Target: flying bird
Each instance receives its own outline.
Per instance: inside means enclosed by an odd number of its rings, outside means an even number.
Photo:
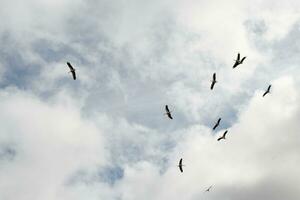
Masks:
[[[225,137],[228,131],[226,130],[223,134],[223,135],[216,140],[220,141],[222,139],[227,139]]]
[[[216,73],[214,73],[213,76],[213,78],[210,89],[213,90],[215,83],[217,83],[216,78]]]
[[[266,94],[270,93],[271,85],[269,85],[267,89],[263,95],[263,98]]]
[[[211,185],[209,188],[204,191],[209,192],[212,187]]]
[[[182,159],[183,161],[182,157],[179,162],[179,165],[178,166],[181,172],[182,174],[183,172],[183,167],[184,165],[182,163]]]
[[[70,71],[69,74],[71,71],[73,79],[76,80],[76,75],[75,70],[72,65],[68,62],[67,63],[67,64],[70,69]]]
[[[214,130],[218,127],[221,120],[221,119],[220,117],[215,125],[214,124],[213,130]]]
[[[165,107],[166,113],[165,113],[170,119],[174,119],[173,118],[171,114],[171,111],[169,109],[167,104]]]
[[[234,66],[233,64],[233,68],[235,68],[239,65],[243,63],[243,62],[246,58],[247,57],[243,57],[240,61],[240,53],[238,53],[237,58],[235,61]]]

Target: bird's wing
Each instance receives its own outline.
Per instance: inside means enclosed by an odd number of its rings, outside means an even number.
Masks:
[[[263,95],[263,97],[269,92],[267,91],[265,91]]]
[[[223,135],[224,139],[228,131],[226,130]]]
[[[172,114],[168,112],[167,115],[170,119],[173,119],[172,115],[170,115]]]
[[[213,81],[216,81],[216,73],[214,73],[213,76]]]
[[[167,104],[165,107],[166,112],[169,113],[170,112]]]
[[[67,63],[67,64],[71,71],[75,70],[74,69],[72,65],[68,62]]]
[[[236,61],[233,66],[233,68],[237,67],[239,65],[238,61]]]
[[[219,123],[216,123],[213,128],[214,131],[216,128],[217,128],[218,124]]]
[[[75,71],[71,71],[72,75],[74,80],[76,80],[76,75]]]
[[[219,141],[224,138],[222,137],[220,137],[216,140]]]
[[[269,85],[268,90],[269,92],[271,88],[271,85]]]
[[[179,167],[179,168],[182,173],[183,173],[183,169],[181,164]]]
[[[237,57],[237,61],[241,60],[240,59],[240,53],[238,53]]]
[[[213,90],[215,84],[214,80],[211,84],[211,85],[210,89]]]
[[[247,58],[245,57],[243,57],[241,61],[241,63]]]
[[[183,165],[182,164],[182,159],[183,161],[182,157],[179,162],[179,166]]]
[[[219,118],[217,122],[213,128],[214,131],[218,126],[221,120],[221,118]]]

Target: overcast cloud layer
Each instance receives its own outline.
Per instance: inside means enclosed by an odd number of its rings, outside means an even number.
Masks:
[[[26,0],[0,0],[0,33],[0,200],[160,200],[167,199],[180,200],[184,199],[231,200],[300,200],[300,125],[300,67],[300,1],[286,0],[245,1],[241,0],[222,1],[180,0],[98,0]],[[66,65],[67,61],[72,63],[77,70],[78,80],[72,81]],[[232,65],[238,52],[247,57],[244,63],[233,70]],[[166,103],[173,112],[174,120],[168,120],[163,114]],[[209,89],[212,75],[216,71],[218,81],[213,92]],[[211,129],[218,117],[222,117],[221,124],[214,133]],[[217,142],[217,138],[228,128],[227,140]],[[186,165],[182,174],[177,167],[180,157]],[[262,93],[272,83],[272,92],[262,99]],[[214,185],[209,193],[204,192],[210,185]]]

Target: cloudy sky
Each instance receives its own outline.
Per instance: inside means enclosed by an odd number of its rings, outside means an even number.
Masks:
[[[228,1],[176,0],[0,0],[0,112],[0,200],[7,200],[183,200],[283,200],[300,200],[300,125],[300,55],[300,0],[232,0]],[[244,64],[233,70],[232,66],[238,52],[247,57]],[[71,62],[77,71],[78,79],[73,82],[65,62]],[[163,114],[166,103],[173,112],[174,120],[169,120]],[[213,72],[217,73],[218,82],[213,92],[209,88]],[[180,173],[177,167],[180,157],[185,161],[184,173]],[[228,128],[227,140],[218,143],[216,139]],[[273,86],[270,94],[262,99],[262,94],[269,84]],[[219,117],[223,117],[220,126],[213,132],[212,127]],[[209,193],[204,192],[210,185],[214,185]]]

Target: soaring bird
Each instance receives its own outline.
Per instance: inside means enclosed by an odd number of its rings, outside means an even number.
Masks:
[[[222,134],[224,135],[220,137],[216,140],[220,141],[222,139],[227,139],[225,137],[228,131],[227,130]]]
[[[179,162],[179,165],[178,166],[181,172],[183,173],[183,168],[184,164],[183,166],[182,161],[184,159],[181,158]]]
[[[240,61],[240,53],[238,53],[237,58],[235,61],[234,66],[233,64],[233,68],[235,68],[239,65],[243,63],[243,62],[246,58],[247,57],[243,57]]]
[[[165,106],[166,113],[165,114],[171,119],[173,119],[171,113],[171,112],[168,107],[168,105]]]
[[[271,85],[269,85],[267,89],[263,95],[263,98],[266,94],[270,93]]]
[[[72,65],[68,62],[67,63],[67,64],[70,69],[70,71],[69,74],[71,71],[73,79],[76,80],[76,75],[75,70]]]
[[[213,76],[213,78],[210,89],[213,90],[215,83],[217,83],[216,78],[216,73],[214,73]]]
[[[209,192],[212,187],[211,185],[209,188],[204,191]]]
[[[215,125],[214,124],[213,130],[214,130],[218,127],[221,120],[221,119],[220,117]]]

